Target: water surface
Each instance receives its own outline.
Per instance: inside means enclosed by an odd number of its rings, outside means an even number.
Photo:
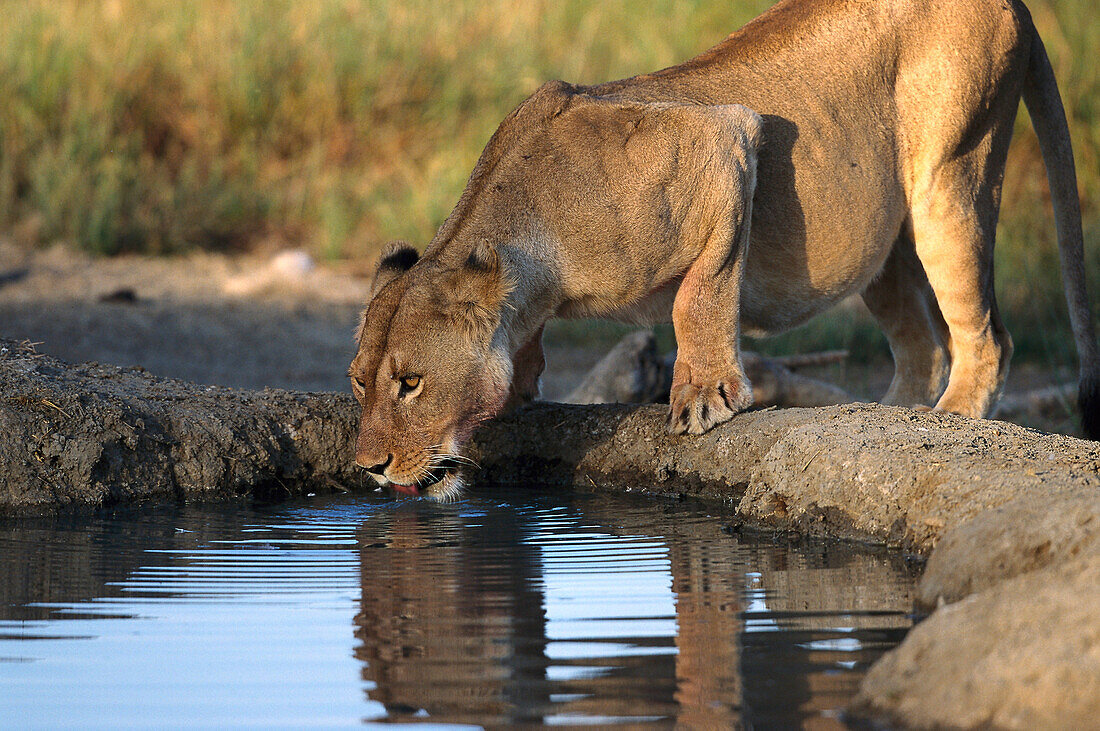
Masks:
[[[599,724],[783,727],[841,727],[838,711],[852,695],[868,665],[903,638],[916,574],[899,555],[840,544],[775,542],[769,536],[740,536],[702,507],[639,498],[512,489],[482,492],[449,506],[380,496],[328,497],[271,506],[210,505],[131,509],[79,519],[32,519],[0,523],[0,725],[21,727],[340,726],[392,722],[482,725]]]

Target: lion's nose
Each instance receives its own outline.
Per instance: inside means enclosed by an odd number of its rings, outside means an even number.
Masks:
[[[381,476],[392,461],[394,455],[388,454],[384,462],[379,463],[372,466],[365,465],[362,456],[356,459],[357,464],[373,474]]]

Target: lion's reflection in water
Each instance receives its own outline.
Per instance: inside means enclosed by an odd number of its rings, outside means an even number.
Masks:
[[[778,546],[769,539],[741,539],[723,532],[720,522],[687,507],[583,495],[551,499],[531,494],[528,503],[511,493],[509,505],[476,500],[450,507],[410,501],[373,515],[358,531],[362,570],[362,601],[356,620],[357,649],[370,699],[383,702],[392,720],[416,718],[497,726],[534,723],[680,723],[691,727],[807,722],[819,727],[840,726],[835,713],[854,691],[865,666],[904,635],[913,579],[901,559],[833,545]]]
[[[526,542],[518,521],[478,521],[443,513],[423,503],[377,517],[385,529],[364,539],[362,547],[363,600],[356,633],[362,643],[355,654],[366,663],[365,677],[377,685],[369,697],[382,702],[392,715],[412,714],[422,709],[450,720],[477,723],[498,723],[516,719],[516,714],[537,714],[549,705],[548,688],[543,684],[545,620],[538,583],[538,548]]]

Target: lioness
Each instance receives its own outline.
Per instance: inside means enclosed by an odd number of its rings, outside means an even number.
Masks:
[[[798,325],[852,293],[859,292],[886,333],[895,361],[895,376],[883,401],[984,417],[993,407],[1005,378],[1012,346],[993,299],[993,245],[1006,155],[1021,93],[1037,130],[1051,188],[1070,316],[1081,363],[1081,409],[1088,434],[1100,434],[1100,362],[1085,288],[1079,203],[1068,129],[1052,69],[1026,7],[1016,0],[784,0],[710,50],[682,65],[589,88],[549,81],[507,116],[486,146],[459,201],[421,257],[409,246],[393,246],[380,260],[349,373],[362,409],[356,459],[376,480],[403,492],[448,499],[460,490],[461,447],[479,422],[535,397],[544,363],[539,337],[549,317],[612,317],[645,324],[672,319],[679,348],[671,396],[670,431],[700,434],[751,405],[751,392],[739,359],[739,333],[772,334]]]

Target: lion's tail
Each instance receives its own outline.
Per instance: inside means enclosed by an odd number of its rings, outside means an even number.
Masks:
[[[1047,173],[1055,217],[1063,280],[1071,324],[1080,362],[1079,401],[1084,432],[1089,439],[1100,440],[1100,358],[1086,286],[1082,227],[1075,169],[1067,121],[1053,70],[1040,37],[1032,25],[1031,55],[1023,90],[1023,97],[1037,134]]]

